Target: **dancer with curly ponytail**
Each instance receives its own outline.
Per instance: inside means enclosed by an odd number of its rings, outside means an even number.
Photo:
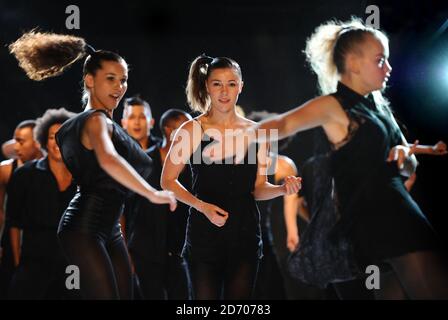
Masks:
[[[176,206],[176,200],[171,192],[154,190],[145,180],[150,170],[151,161],[136,142],[127,135],[121,127],[112,120],[112,115],[126,91],[127,87],[128,68],[124,59],[115,53],[103,50],[95,50],[79,37],[32,31],[25,34],[10,46],[10,51],[18,60],[20,65],[31,79],[38,81],[59,75],[72,64],[85,57],[83,72],[85,110],[65,123],[59,130],[56,137],[63,159],[78,186],[78,190],[62,217],[58,229],[59,240],[70,265],[77,265],[80,271],[80,287],[82,295],[85,299],[132,299],[131,267],[128,252],[121,233],[119,221],[125,197],[129,189],[155,203],[169,203],[172,211]]]

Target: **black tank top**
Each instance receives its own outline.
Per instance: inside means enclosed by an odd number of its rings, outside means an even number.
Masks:
[[[188,221],[186,238],[183,255],[190,255],[200,259],[215,261],[231,257],[253,257],[262,258],[262,244],[259,212],[253,194],[257,172],[257,165],[256,156],[254,163],[249,163],[249,156],[258,150],[258,144],[252,144],[247,153],[242,164],[225,164],[209,163],[202,156],[202,152],[207,145],[213,141],[205,132],[201,142],[201,146],[196,149],[190,159],[190,166],[192,174],[192,193],[201,200],[218,206],[230,213],[226,223],[223,227],[218,227],[212,224],[205,215],[191,207]]]

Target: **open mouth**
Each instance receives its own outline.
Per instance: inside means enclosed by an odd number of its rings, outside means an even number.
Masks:
[[[111,98],[117,101],[121,100],[120,99],[120,94],[112,94],[108,96],[112,97]]]

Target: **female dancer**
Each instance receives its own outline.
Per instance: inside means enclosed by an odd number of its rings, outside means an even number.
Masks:
[[[290,176],[285,179],[285,184],[277,186],[268,183],[262,165],[266,164],[267,144],[261,144],[256,154],[250,150],[255,156],[251,163],[247,154],[244,163],[235,164],[226,160],[224,164],[210,163],[201,158],[202,148],[214,139],[218,139],[224,135],[225,129],[240,129],[255,124],[236,114],[236,103],[243,86],[241,70],[239,66],[234,60],[223,57],[214,58],[201,56],[192,61],[186,91],[188,100],[193,110],[201,112],[199,116],[184,123],[176,133],[172,146],[166,157],[162,173],[161,184],[163,188],[173,191],[179,200],[191,206],[183,254],[187,259],[193,287],[193,295],[195,299],[247,299],[251,297],[261,253],[261,241],[259,215],[255,200],[264,200],[298,192],[300,185],[300,178]],[[193,174],[193,194],[187,191],[177,180],[188,160]],[[176,152],[181,149],[181,153]]]
[[[135,141],[128,136],[112,119],[112,115],[127,89],[127,65],[124,59],[115,53],[102,50],[96,51],[81,38],[72,36],[35,32],[28,32],[10,46],[10,50],[19,61],[20,65],[31,79],[40,80],[60,74],[67,67],[82,57],[87,56],[84,63],[83,74],[85,110],[65,123],[57,133],[57,142],[66,165],[79,187],[77,192],[62,217],[58,231],[59,238],[69,263],[78,267],[80,272],[80,287],[83,297],[87,299],[132,299],[131,268],[127,249],[120,230],[119,219],[128,188],[155,203],[169,203],[172,211],[176,206],[176,200],[171,192],[157,191],[145,182],[142,176],[146,177],[150,169],[150,160]]]
[[[346,23],[330,21],[318,27],[313,35],[308,39],[305,51],[310,65],[317,74],[322,95],[288,112],[261,123],[252,129],[276,129],[280,139],[311,128],[321,127],[331,146],[328,152],[328,167],[333,178],[338,211],[341,217],[325,239],[333,241],[339,236],[347,237],[348,241],[353,247],[356,261],[363,273],[367,265],[378,265],[384,273],[381,277],[381,289],[377,291],[379,298],[448,298],[448,284],[444,262],[438,252],[439,242],[423,213],[406,190],[400,175],[410,176],[418,164],[413,153],[420,149],[416,144],[409,146],[400,130],[388,105],[381,92],[385,87],[392,69],[388,61],[388,38],[380,31],[374,29],[355,19]],[[266,139],[276,139],[268,134]],[[260,137],[259,141],[267,140]]]

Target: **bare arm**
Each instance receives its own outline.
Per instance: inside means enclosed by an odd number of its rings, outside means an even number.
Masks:
[[[4,161],[0,164],[0,240],[3,230],[3,228],[5,220],[5,204],[6,188],[7,184],[12,172],[12,161],[8,160]]]
[[[4,204],[4,200],[6,191],[5,190],[6,188],[5,183],[4,185],[2,181],[0,181],[0,240],[3,232],[3,228],[5,220]],[[0,170],[0,174],[1,176],[1,172]],[[0,180],[2,179],[0,176]]]
[[[0,239],[2,239],[4,230],[5,216],[4,205],[4,201],[6,185],[4,183],[3,171],[1,167],[0,168]],[[1,264],[3,252],[3,249],[0,244],[0,266]]]
[[[161,187],[174,193],[177,199],[188,205],[197,209],[201,202],[198,198],[194,196],[179,182],[178,178],[195,149],[199,146],[202,136],[200,125],[193,120],[190,120],[185,123],[177,130],[170,148],[166,156],[162,170],[161,179]]]
[[[277,139],[281,139],[293,135],[298,132],[303,131],[324,125],[332,119],[332,113],[331,108],[335,103],[334,98],[329,96],[322,96],[311,100],[296,108],[287,112],[266,120],[260,122],[255,128],[258,134],[257,139],[260,142],[271,141],[276,140],[276,137],[271,134],[270,129],[278,129],[278,135]],[[260,136],[258,129],[266,129],[266,136]]]
[[[444,155],[448,154],[447,147],[447,146],[443,141],[439,141],[434,145],[422,145],[418,144],[414,150],[414,154],[418,154],[437,155]]]
[[[284,215],[286,230],[287,231],[286,244],[287,248],[291,251],[295,250],[299,243],[299,231],[297,225],[297,215],[299,207],[299,197],[297,193],[290,195],[286,195],[283,197],[284,205]],[[283,156],[279,156],[278,161],[278,168],[276,176],[276,181],[280,181],[287,176],[292,175],[297,175],[298,171],[293,161],[287,157]]]
[[[134,169],[126,160],[119,155],[114,146],[109,135],[106,116],[101,113],[94,113],[87,121],[84,130],[88,140],[94,151],[99,163],[100,167],[113,178],[127,188],[146,198],[155,203],[170,203],[171,209],[176,205],[166,197],[168,196],[162,194],[147,183]]]
[[[10,230],[10,236],[11,246],[13,257],[14,265],[16,268],[19,264],[20,260],[21,246],[21,242],[22,230],[16,227],[11,227]]]
[[[299,191],[300,187],[300,178],[297,178],[292,175],[284,178],[286,183],[279,185],[274,185],[268,182],[267,179],[268,164],[267,160],[268,150],[266,143],[261,143],[257,155],[258,161],[258,165],[257,174],[254,191],[253,193],[256,200],[269,200],[280,196],[284,196],[288,194],[295,194]]]
[[[202,130],[199,123],[194,120],[189,120],[182,125],[176,132],[171,147],[166,156],[162,171],[161,180],[161,185],[163,189],[172,191],[177,199],[194,208],[203,214],[214,224],[220,227],[224,225],[228,217],[228,212],[217,206],[209,203],[204,202],[196,197],[187,190],[178,180],[180,174],[193,153],[201,142],[202,136]]]

